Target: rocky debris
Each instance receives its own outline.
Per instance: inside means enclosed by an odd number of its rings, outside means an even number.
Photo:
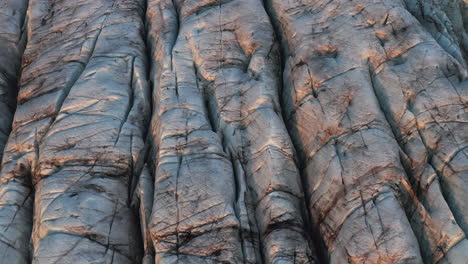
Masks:
[[[468,152],[468,100],[467,43],[468,3],[460,0],[335,0],[29,0],[0,0],[0,154],[8,134],[0,175],[0,263],[392,263],[465,264],[468,259]]]

